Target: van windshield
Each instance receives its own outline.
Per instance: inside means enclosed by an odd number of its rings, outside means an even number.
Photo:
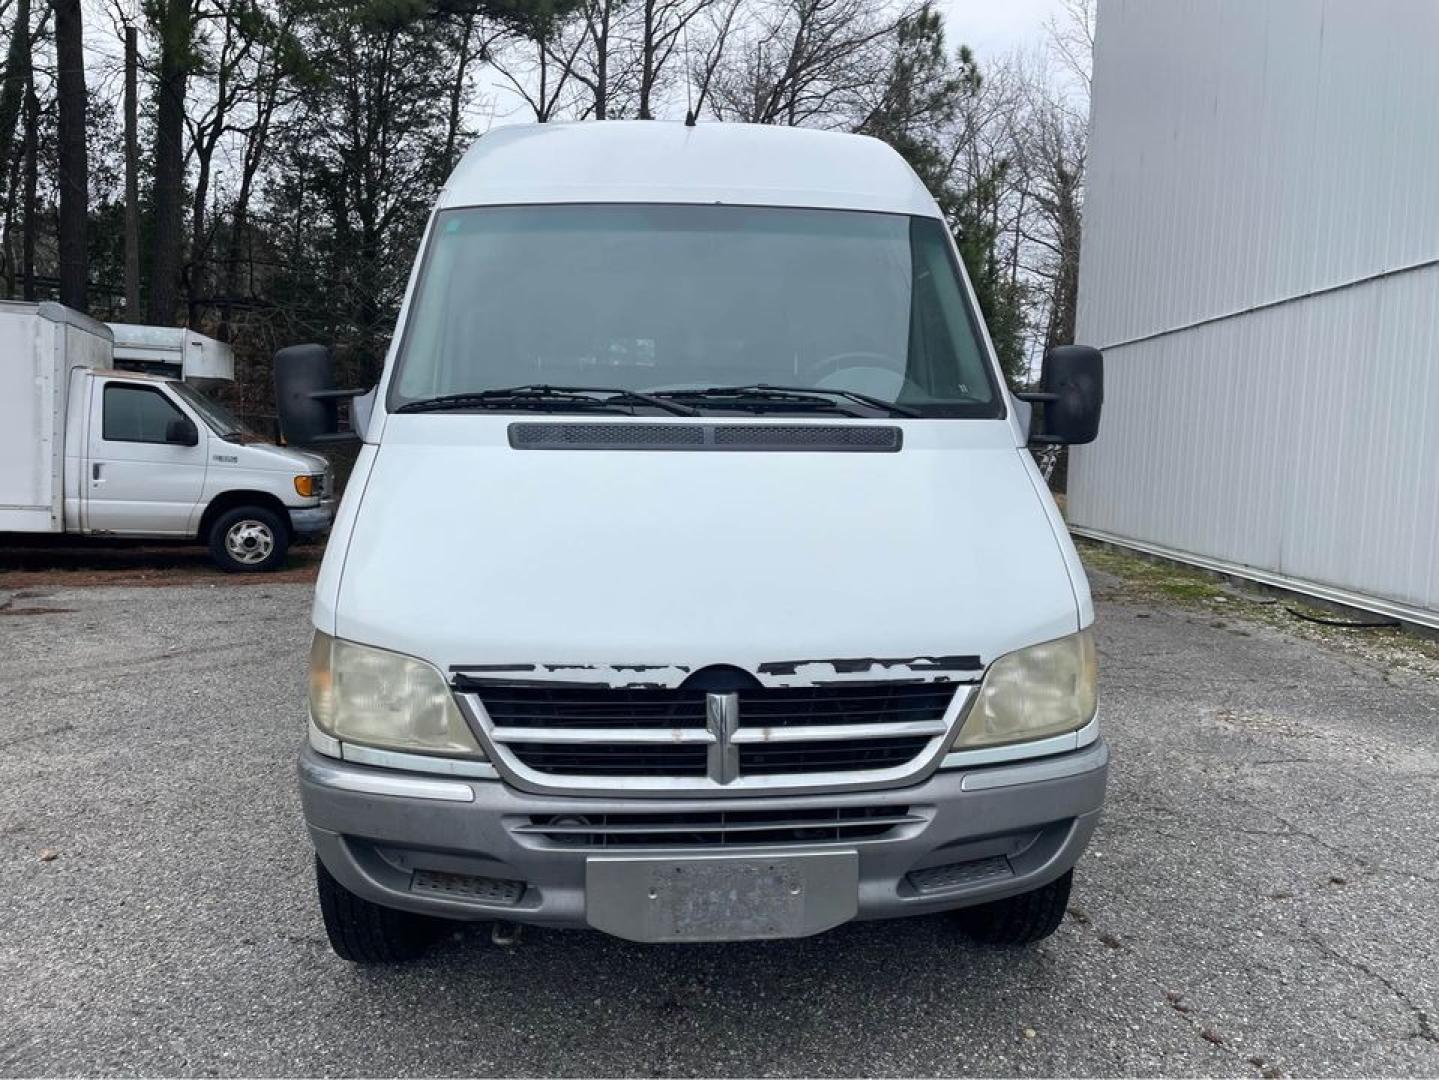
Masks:
[[[943,223],[933,219],[857,211],[722,206],[585,204],[471,208],[441,211],[435,220],[389,391],[390,409],[439,397],[525,386],[591,385],[660,395],[718,387],[771,385],[860,394],[934,417],[999,417],[1003,408]]]

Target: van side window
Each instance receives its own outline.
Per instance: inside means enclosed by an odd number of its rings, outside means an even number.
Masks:
[[[183,415],[160,391],[153,388],[112,383],[104,387],[102,435],[104,440],[147,443],[166,443],[167,427],[172,421],[182,419]]]

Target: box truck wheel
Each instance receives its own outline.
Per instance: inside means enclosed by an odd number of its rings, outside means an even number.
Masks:
[[[969,936],[982,943],[1007,946],[1019,946],[1039,941],[1053,934],[1063,920],[1072,884],[1073,869],[1061,877],[1037,890],[961,910],[957,914],[962,927]]]
[[[350,892],[333,877],[317,857],[315,861],[317,890],[327,936],[334,952],[343,959],[358,964],[392,963],[418,958],[442,931],[445,924],[439,920],[374,904]]]
[[[240,506],[221,513],[212,524],[208,540],[211,557],[220,568],[228,572],[250,572],[276,569],[283,562],[290,542],[288,526],[274,511],[258,506]]]

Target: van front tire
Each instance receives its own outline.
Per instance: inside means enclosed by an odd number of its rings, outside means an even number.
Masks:
[[[396,963],[417,959],[441,933],[443,926],[438,920],[373,904],[349,891],[334,878],[317,857],[315,861],[317,892],[327,936],[333,951],[344,960],[361,965]]]
[[[1073,880],[1073,869],[1054,881],[1030,892],[961,910],[956,913],[962,928],[971,938],[984,944],[1014,947],[1035,943],[1053,934],[1061,924],[1065,914]]]
[[[289,525],[272,510],[258,506],[241,506],[223,512],[211,524],[208,539],[208,547],[212,559],[221,570],[233,573],[257,572],[277,569],[284,562],[290,542]]]

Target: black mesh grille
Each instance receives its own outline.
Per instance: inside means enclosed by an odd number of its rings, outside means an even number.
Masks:
[[[932,720],[943,716],[955,691],[954,684],[909,684],[895,683],[858,686],[772,688],[740,692],[739,699],[742,723],[748,726],[784,726]]]
[[[730,811],[694,813],[638,813],[587,815],[534,815],[522,832],[543,836],[547,841],[568,846],[601,847],[750,846],[781,843],[821,843],[880,838],[906,823],[923,820],[909,817],[909,807],[868,806],[807,810]]]
[[[902,436],[901,428],[887,426],[843,425],[813,425],[734,424],[714,426],[714,439],[717,446],[750,449],[794,449],[894,451],[900,448]]]
[[[704,727],[706,712],[705,693],[665,689],[626,689],[518,686],[499,685],[482,689],[479,696],[493,722],[502,727],[595,728],[643,728]]]
[[[679,449],[700,447],[706,442],[704,426],[695,424],[575,423],[514,423],[509,428],[510,444],[517,449]]]
[[[748,744],[740,747],[740,775],[767,775],[797,773],[843,772],[890,768],[907,763],[922,751],[930,740],[928,735],[887,739],[799,742],[768,745],[764,744]]]

